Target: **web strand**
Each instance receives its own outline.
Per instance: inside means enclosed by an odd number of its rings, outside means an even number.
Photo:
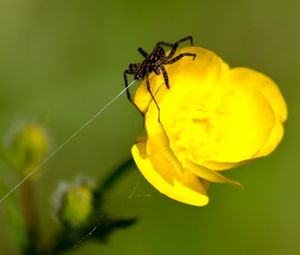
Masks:
[[[84,129],[89,125],[98,117],[115,101],[128,89],[137,81],[133,80],[127,87],[122,90],[114,97],[99,110],[88,120],[79,128],[73,133],[61,144],[54,150],[41,162],[32,170],[20,181],[3,196],[0,200],[0,204],[6,199],[13,193],[25,182],[35,173],[43,166],[67,144],[72,140]]]

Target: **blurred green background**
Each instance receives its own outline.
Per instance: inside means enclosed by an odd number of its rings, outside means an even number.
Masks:
[[[232,66],[247,66],[263,72],[276,80],[288,103],[289,113],[285,137],[278,149],[269,157],[261,159],[226,174],[244,184],[246,190],[241,190],[225,185],[212,185],[210,192],[211,203],[203,208],[191,207],[168,199],[152,188],[136,169],[132,169],[113,190],[106,202],[106,210],[118,216],[136,216],[140,219],[133,227],[115,232],[107,244],[86,243],[77,249],[73,249],[66,254],[128,254],[133,255],[174,254],[273,254],[300,254],[300,181],[299,140],[300,80],[299,76],[300,42],[300,2],[295,0],[227,0],[143,1],[131,0],[123,1],[71,0],[0,0],[0,137],[4,139],[5,135],[14,123],[23,120],[39,120],[48,130],[52,138],[52,149],[60,144],[102,106],[123,88],[122,72],[131,62],[138,62],[142,59],[136,49],[141,46],[150,51],[156,42],[162,40],[172,42],[187,35],[193,35],[195,44],[214,51],[225,59]],[[99,179],[107,175],[112,167],[130,156],[130,149],[137,136],[143,132],[141,118],[124,94],[110,108],[48,162],[42,171],[38,185],[38,202],[46,242],[55,229],[51,212],[51,196],[60,180],[73,180],[78,174]],[[19,254],[12,241],[3,217],[6,206],[5,202],[0,205],[0,254]],[[4,163],[0,161],[0,179],[10,188],[17,182],[17,177]]]

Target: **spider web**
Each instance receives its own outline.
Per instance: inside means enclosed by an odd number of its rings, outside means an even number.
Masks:
[[[59,152],[66,145],[72,140],[83,130],[88,126],[98,117],[114,102],[128,89],[137,81],[135,80],[134,80],[130,83],[129,83],[127,87],[123,89],[109,101],[103,106],[93,115],[76,130],[62,143],[57,147],[40,163],[32,170],[21,180],[12,187],[4,196],[0,198],[0,204],[1,204],[12,194],[25,182],[43,166]]]

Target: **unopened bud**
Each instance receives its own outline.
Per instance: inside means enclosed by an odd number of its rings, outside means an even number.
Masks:
[[[45,130],[39,125],[35,123],[26,123],[14,132],[9,138],[7,149],[10,155],[10,157],[13,166],[23,174],[26,175],[44,159],[48,151],[49,147],[49,140]]]
[[[73,184],[62,183],[54,197],[55,201],[56,212],[59,219],[64,223],[72,227],[75,227],[84,223],[87,222],[93,210],[94,200],[93,190],[90,184],[85,182],[81,182],[77,182]]]

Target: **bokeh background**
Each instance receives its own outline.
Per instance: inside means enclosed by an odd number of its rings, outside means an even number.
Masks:
[[[246,188],[241,190],[225,185],[212,185],[210,192],[211,203],[203,208],[191,207],[168,199],[152,188],[139,173],[137,169],[133,169],[123,178],[109,195],[105,204],[106,210],[118,216],[137,216],[139,220],[133,227],[115,232],[106,244],[87,243],[65,254],[129,254],[133,255],[188,254],[273,254],[300,254],[300,177],[299,142],[300,79],[299,75],[300,43],[300,2],[295,0],[224,0],[220,1],[200,0],[171,1],[155,0],[150,1],[122,0],[101,1],[97,0],[0,0],[0,136],[3,140],[7,132],[16,122],[26,120],[37,120],[45,126],[52,138],[52,148],[58,146],[100,108],[123,88],[122,72],[131,62],[139,62],[141,58],[136,49],[141,46],[150,51],[157,41],[174,41],[187,35],[193,35],[195,44],[212,50],[221,56],[232,66],[247,66],[263,72],[276,80],[289,106],[289,117],[284,140],[272,155],[229,172],[227,176],[240,181]],[[137,136],[143,132],[141,118],[124,94],[106,111],[48,162],[41,171],[37,189],[39,212],[42,216],[44,242],[49,239],[55,228],[52,217],[50,198],[60,180],[72,180],[78,175],[90,176],[95,179],[104,178],[114,166],[130,156],[130,149]],[[4,217],[6,202],[0,204],[0,254],[18,254],[17,249],[11,241]],[[0,179],[10,188],[18,181],[17,177],[4,163],[0,162]]]

